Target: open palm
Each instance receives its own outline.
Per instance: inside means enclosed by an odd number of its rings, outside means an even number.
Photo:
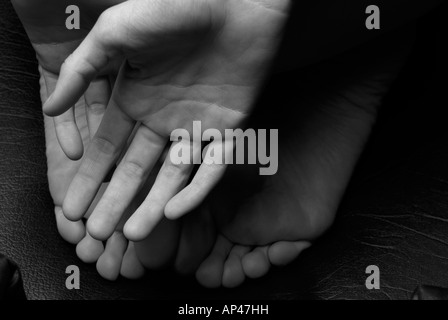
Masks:
[[[88,231],[97,239],[106,239],[112,233],[124,210],[132,200],[163,151],[173,130],[182,128],[192,132],[193,121],[201,121],[202,129],[214,128],[222,132],[226,129],[241,127],[250,112],[276,50],[287,15],[289,1],[266,1],[244,0],[217,1],[181,0],[159,1],[132,0],[113,7],[102,14],[95,26],[80,46],[64,63],[56,89],[45,105],[43,111],[52,116],[65,112],[85,91],[93,79],[120,57],[123,62],[106,113],[80,168],[71,185],[64,203],[64,215],[75,221],[83,216],[105,176],[117,159],[137,122],[139,127],[127,152],[116,170],[109,186],[88,222]],[[171,218],[179,217],[199,204],[219,180],[225,169],[225,165],[204,161],[190,183],[186,186],[194,164],[174,164],[168,155],[147,198],[126,224],[124,231],[129,239],[140,240],[146,237],[164,214]],[[193,153],[201,151],[197,141],[187,141]],[[209,147],[227,144],[234,141],[212,141]],[[186,141],[175,141],[170,148],[176,145]]]

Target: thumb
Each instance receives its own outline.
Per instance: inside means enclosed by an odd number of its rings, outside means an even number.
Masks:
[[[44,112],[50,116],[60,115],[71,107],[77,101],[87,88],[92,80],[113,60],[121,56],[125,57],[125,53],[131,48],[129,52],[133,55],[145,48],[144,52],[152,51],[159,46],[170,47],[172,41],[177,43],[181,40],[187,42],[185,35],[196,35],[220,24],[223,20],[224,7],[223,0],[156,0],[152,1],[142,0],[135,0],[125,2],[110,8],[103,12],[94,27],[76,50],[66,60],[62,66],[58,82],[55,91],[43,106]]]
[[[117,20],[115,15],[108,14],[107,9],[100,17],[93,28],[79,46],[64,62],[61,67],[59,78],[54,91],[44,104],[43,109],[44,113],[49,116],[57,116],[63,113],[69,109],[75,104],[88,88],[90,83],[108,66],[110,61],[120,56],[119,48],[119,42],[116,41],[123,26]]]

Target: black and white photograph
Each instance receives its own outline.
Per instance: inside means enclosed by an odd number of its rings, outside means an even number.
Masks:
[[[85,0],[0,0],[0,300],[146,300],[167,317],[219,318],[225,316],[277,317],[282,310],[297,318],[302,300],[448,300],[448,22],[448,2],[441,0]]]

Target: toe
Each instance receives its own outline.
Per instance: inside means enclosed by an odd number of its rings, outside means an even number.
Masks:
[[[264,276],[269,270],[271,265],[268,256],[268,246],[261,247],[257,247],[253,250],[245,255],[242,259],[242,264],[245,275],[250,278],[258,278]]]
[[[311,246],[311,243],[306,241],[289,242],[287,241],[281,241],[273,244],[269,247],[268,254],[269,260],[273,265],[278,266],[282,266],[286,265],[290,263],[298,257],[301,252]]]
[[[86,233],[84,223],[81,221],[71,221],[66,218],[63,214],[61,207],[57,206],[55,209],[55,213],[58,231],[64,240],[72,244],[77,244],[82,240]]]
[[[143,277],[145,270],[143,266],[136,255],[135,246],[134,242],[129,242],[128,247],[124,255],[123,260],[121,266],[120,274],[124,277],[130,279],[137,279]]]
[[[181,274],[192,274],[197,270],[199,266],[210,253],[216,240],[216,232],[213,220],[209,212],[203,208],[201,209],[190,213],[182,219],[182,226],[178,249],[174,265],[177,272]]]
[[[104,278],[112,281],[117,279],[119,275],[124,254],[126,250],[127,246],[127,241],[121,232],[114,232],[112,236],[107,240],[106,246],[104,252],[100,257],[97,262],[97,269],[100,275]]]
[[[104,246],[102,242],[95,239],[91,237],[89,233],[86,233],[86,236],[80,241],[76,247],[76,251],[77,255],[83,262],[88,263],[93,263],[97,261],[104,252]]]
[[[250,251],[250,247],[246,246],[242,246],[236,245],[232,249],[224,265],[224,269],[223,274],[222,283],[224,287],[231,288],[237,287],[243,283],[245,279],[245,274],[243,268],[241,259]]]
[[[216,288],[221,286],[222,282],[224,263],[230,251],[233,246],[233,244],[222,236],[218,236],[217,240],[213,249],[211,253],[202,263],[199,267],[196,273],[196,277],[199,283],[205,287],[210,288]]]

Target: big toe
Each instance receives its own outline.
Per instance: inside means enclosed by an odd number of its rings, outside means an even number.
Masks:
[[[243,268],[242,262],[242,258],[250,251],[250,247],[237,245],[232,248],[232,249],[226,261],[225,260],[223,275],[222,280],[222,284],[224,287],[231,288],[237,287],[243,283],[245,279],[245,274]]]
[[[199,283],[205,287],[210,288],[216,288],[222,285],[223,274],[224,268],[224,264],[233,245],[230,241],[219,235],[212,251],[208,257],[203,261],[196,272],[196,277]]]

